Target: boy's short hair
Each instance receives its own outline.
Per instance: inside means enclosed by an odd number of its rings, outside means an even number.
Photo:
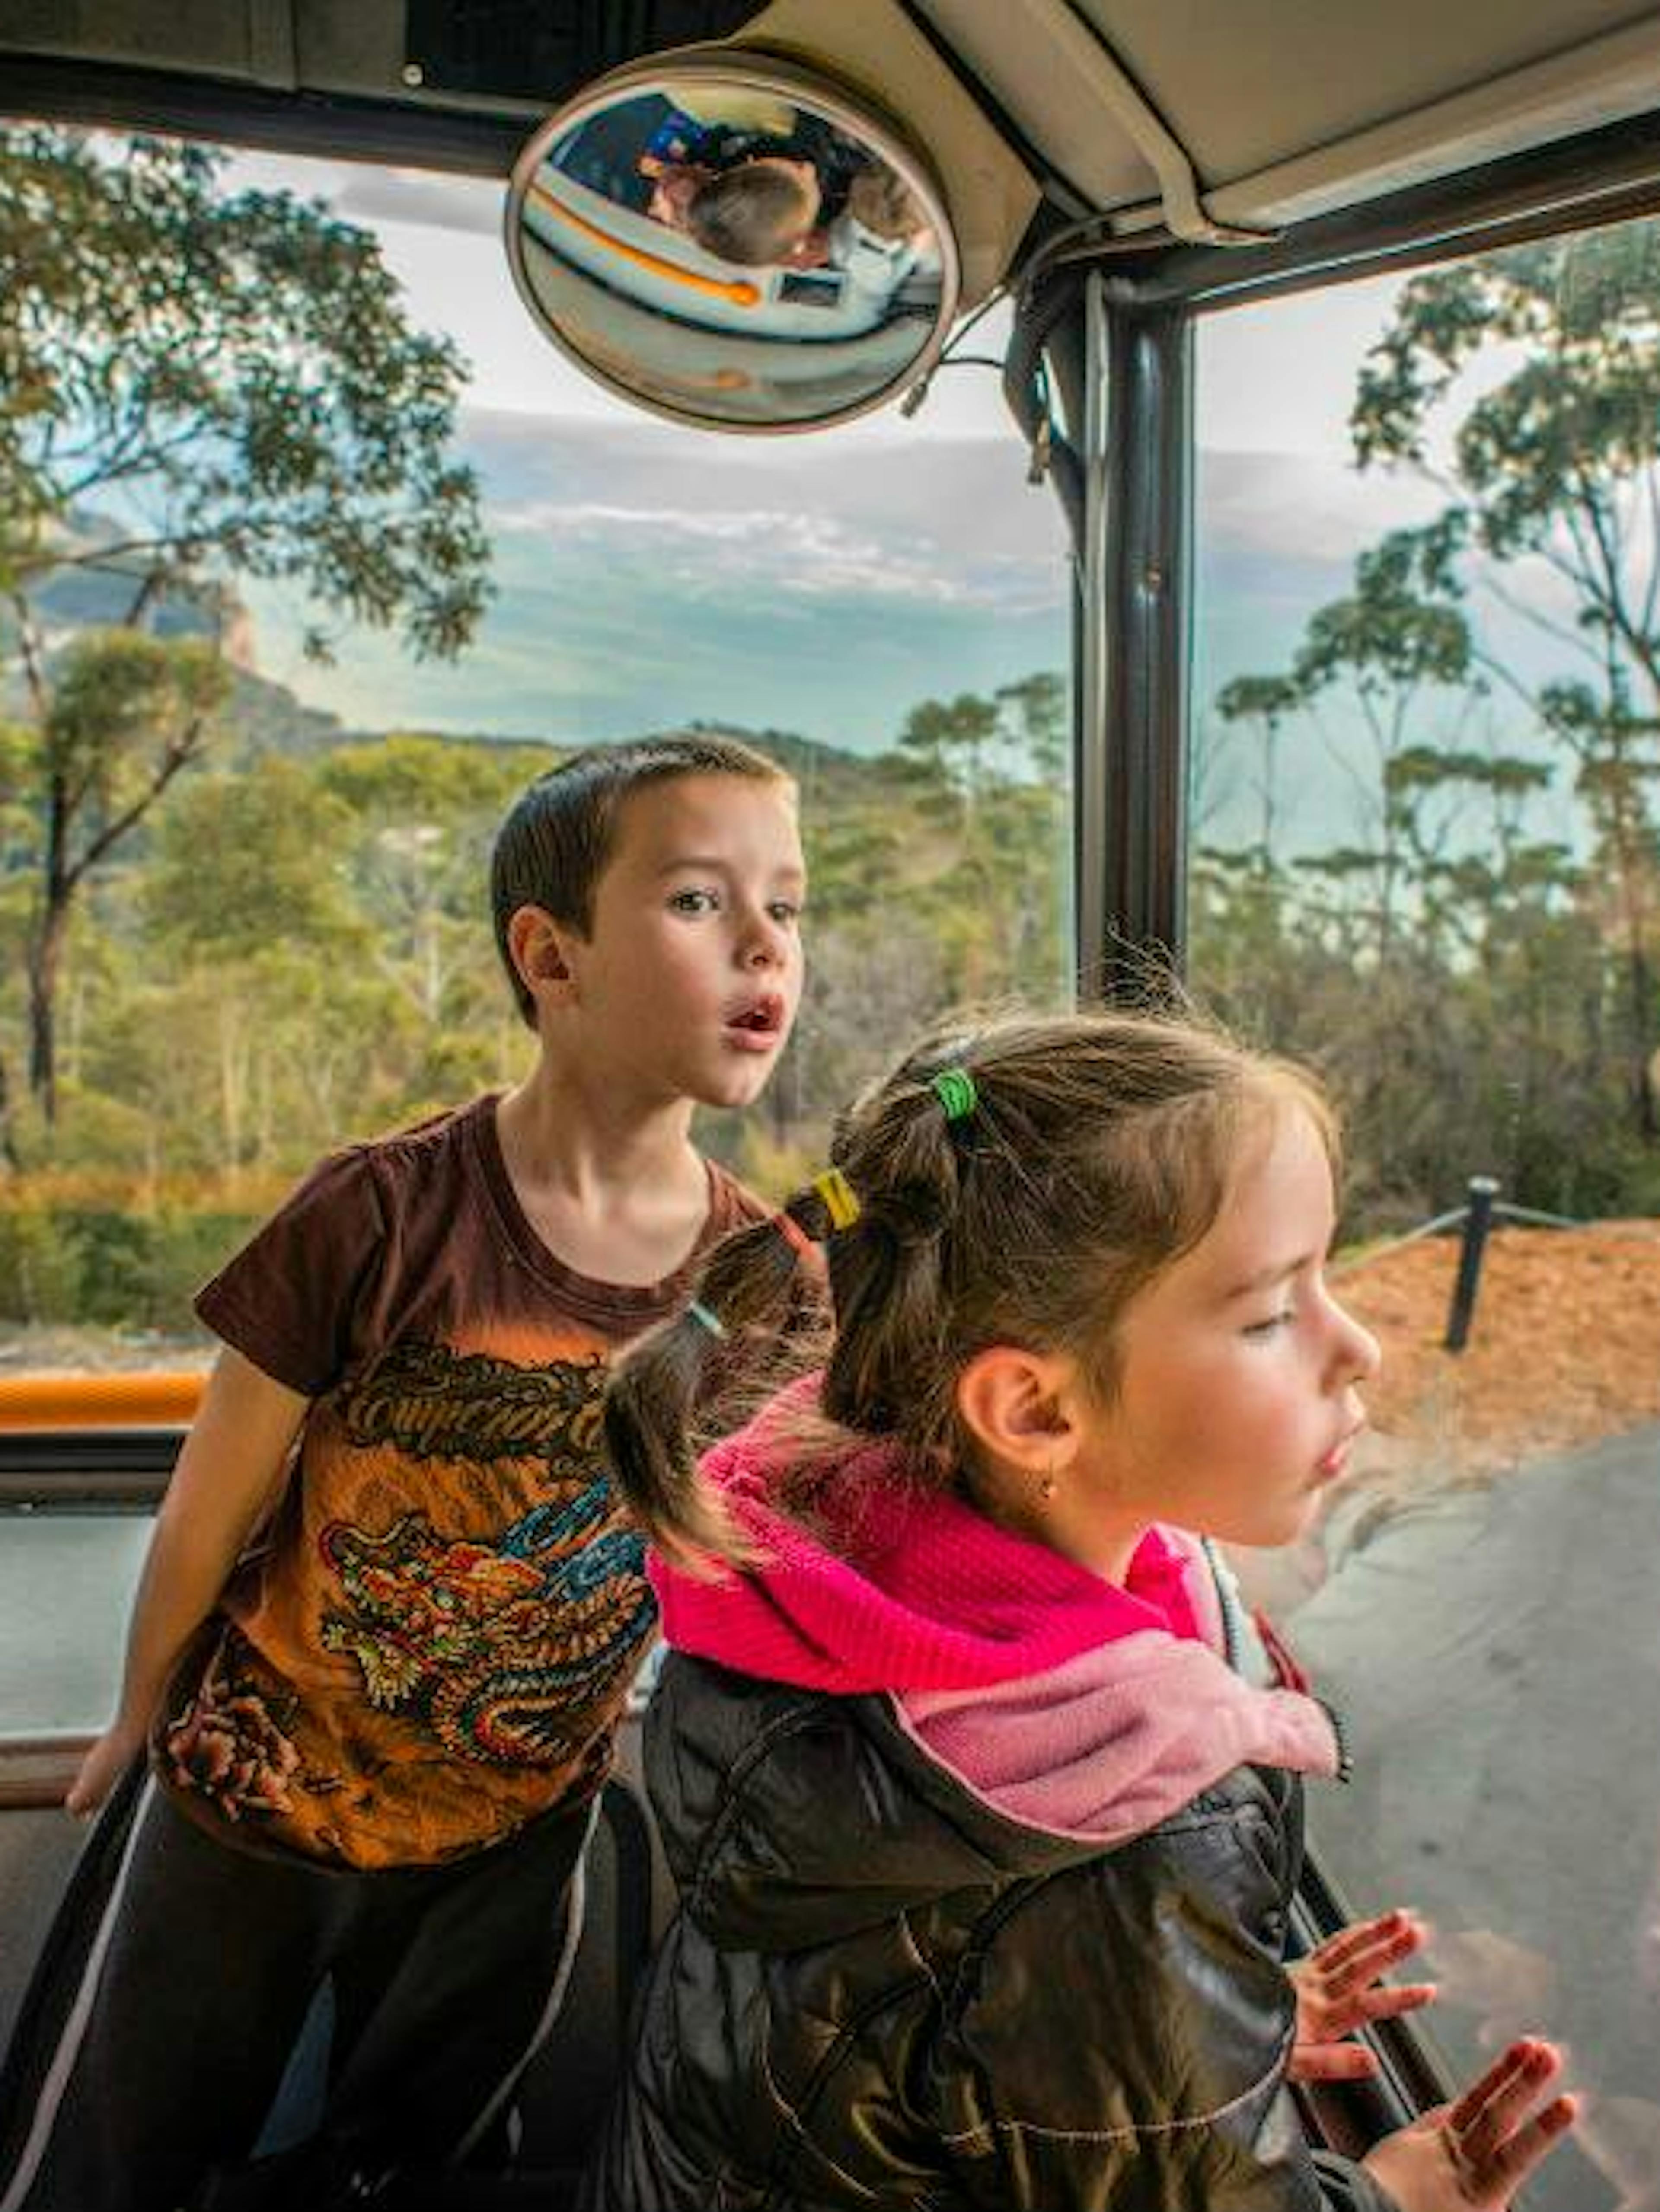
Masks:
[[[753,160],[710,177],[690,201],[686,216],[687,231],[705,251],[727,262],[743,266],[765,266],[781,260],[811,228],[815,210],[812,196],[803,178]]]
[[[613,853],[622,803],[643,786],[684,776],[717,774],[794,786],[787,772],[764,755],[734,738],[694,732],[587,748],[538,779],[514,803],[497,832],[491,854],[490,885],[496,944],[521,1017],[532,1030],[537,1027],[536,1003],[514,968],[508,941],[508,925],[518,908],[532,904],[586,937],[592,930],[595,889]]]

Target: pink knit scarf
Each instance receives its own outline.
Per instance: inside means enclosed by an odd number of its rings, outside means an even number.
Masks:
[[[1001,1528],[958,1499],[909,1481],[898,1447],[881,1442],[854,1446],[836,1464],[820,1493],[834,1504],[835,1542],[821,1542],[775,1506],[796,1417],[814,1403],[817,1377],[794,1386],[702,1461],[702,1471],[762,1557],[756,1567],[696,1578],[654,1557],[649,1568],[670,1645],[752,1676],[844,1694],[889,1692],[901,1723],[936,1763],[1009,1818],[1047,1830],[1116,1842],[1146,1830],[1247,1759],[1331,1774],[1338,1757],[1329,1717],[1307,1696],[1250,1686],[1219,1656],[1208,1565],[1194,1538],[1174,1529],[1150,1528],[1119,1588],[1035,1541]]]

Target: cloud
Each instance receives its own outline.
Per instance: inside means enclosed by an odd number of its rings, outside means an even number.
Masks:
[[[1364,474],[1335,458],[1290,453],[1270,453],[1207,450],[1199,454],[1195,514],[1201,538],[1217,545],[1296,552],[1302,559],[1351,561],[1356,552],[1391,529],[1426,521],[1443,507],[1445,495],[1433,486],[1408,475],[1383,471]]]
[[[344,219],[375,225],[389,222],[484,234],[499,240],[502,224],[502,179],[441,176],[434,173],[343,165],[342,181],[333,198],[335,211]]]
[[[916,533],[891,538],[824,514],[778,507],[649,508],[597,501],[528,501],[499,516],[500,533],[557,543],[562,560],[581,550],[612,562],[631,559],[654,567],[661,581],[672,580],[702,599],[749,588],[786,599],[834,599],[849,597],[1002,610],[1046,605],[1055,598],[1055,562],[992,551],[956,555],[933,538]]]
[[[1052,618],[1067,595],[1066,537],[1054,498],[1026,488],[1017,448],[1004,439],[939,438],[910,448],[841,444],[842,431],[818,439],[723,441],[629,423],[581,428],[480,410],[466,417],[466,452],[479,470],[502,557],[514,563],[528,546],[545,574],[581,562],[656,602],[671,594],[686,605],[794,625],[818,607],[832,624],[855,610],[884,610],[897,623],[929,609],[1008,622]]]

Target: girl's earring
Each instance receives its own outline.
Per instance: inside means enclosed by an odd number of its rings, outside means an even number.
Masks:
[[[1053,1471],[1047,1471],[1037,1484],[1037,1493],[1040,1503],[1046,1505],[1052,1502],[1056,1493],[1057,1485]]]

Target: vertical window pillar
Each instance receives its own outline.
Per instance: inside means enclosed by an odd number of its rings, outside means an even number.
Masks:
[[[1160,948],[1177,959],[1182,954],[1185,901],[1186,724],[1189,649],[1192,410],[1191,318],[1183,306],[1139,304],[1125,286],[1092,272],[1084,288],[1088,373],[1084,458],[1085,521],[1079,572],[1076,782],[1079,988],[1084,1001],[1108,996],[1134,971],[1134,951]]]

